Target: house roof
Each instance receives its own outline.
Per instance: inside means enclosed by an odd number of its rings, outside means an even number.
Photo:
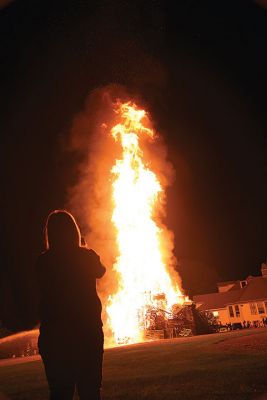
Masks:
[[[228,305],[226,304],[235,303],[239,298],[240,294],[240,290],[230,290],[226,292],[224,292],[214,293],[201,295],[193,296],[193,301],[196,303],[202,303],[202,304],[199,308],[199,310],[211,310],[215,309],[224,308]]]
[[[236,280],[234,281],[229,281],[217,282],[217,286],[223,286],[232,284],[236,284],[237,281]]]
[[[212,310],[217,309],[224,308],[228,305],[236,303],[243,303],[251,301],[255,301],[267,299],[267,279],[262,277],[256,277],[248,281],[248,284],[244,287],[239,289],[231,290],[224,292],[215,293],[193,296],[193,301],[196,303],[202,303],[198,310]]]
[[[262,277],[254,277],[256,278],[250,280],[246,286],[241,289],[241,295],[239,301],[240,302],[244,302],[256,300],[260,300],[267,299],[267,279]]]

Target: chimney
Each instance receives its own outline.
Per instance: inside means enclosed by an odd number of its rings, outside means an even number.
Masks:
[[[267,261],[266,259],[266,263],[262,263],[261,266],[261,270],[262,276],[263,278],[267,278]]]

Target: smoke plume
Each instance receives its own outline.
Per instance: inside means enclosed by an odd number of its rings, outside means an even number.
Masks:
[[[111,171],[116,159],[120,157],[120,146],[113,139],[110,133],[112,127],[117,123],[114,105],[117,100],[137,102],[138,106],[142,106],[142,100],[127,92],[123,87],[116,85],[112,85],[92,91],[87,99],[83,110],[74,119],[68,140],[67,150],[79,154],[80,161],[77,167],[77,183],[68,190],[68,196],[66,208],[72,212],[77,219],[88,247],[93,249],[100,255],[102,263],[107,267],[107,273],[98,283],[98,292],[101,298],[103,306],[103,319],[106,338],[111,336],[106,323],[107,316],[105,310],[109,296],[117,292],[118,284],[118,278],[112,267],[118,255],[116,244],[116,232],[111,221],[112,213],[112,178]],[[174,177],[174,172],[171,164],[166,161],[167,155],[165,146],[160,135],[156,135],[155,140],[141,143],[145,160],[149,160],[149,165],[157,175],[161,185],[165,188],[171,183]],[[161,222],[164,218],[166,199],[164,193],[160,199],[160,204],[155,218],[163,231],[162,238],[163,260],[168,266],[174,282],[181,288],[180,278],[174,269],[176,262],[173,252],[173,235]]]

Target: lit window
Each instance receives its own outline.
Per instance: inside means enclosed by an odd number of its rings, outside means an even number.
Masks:
[[[229,306],[229,311],[230,317],[232,317],[233,319],[234,315],[233,308],[232,306]]]
[[[263,302],[258,302],[257,305],[258,309],[258,313],[260,314],[264,314],[265,312]]]
[[[237,305],[235,305],[235,311],[236,317],[240,317],[240,313],[239,306]]]
[[[257,310],[256,303],[250,303],[250,307],[251,315],[257,315]]]
[[[213,311],[213,315],[214,317],[218,317],[219,315],[218,311]]]

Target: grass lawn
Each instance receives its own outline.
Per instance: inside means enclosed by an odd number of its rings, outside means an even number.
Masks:
[[[105,351],[103,378],[103,400],[125,400],[165,400],[176,399],[187,400],[191,399],[208,400],[228,400],[267,399],[267,329],[263,328],[194,337],[158,341],[109,349]],[[0,362],[0,392],[9,399],[24,400],[39,400],[48,398],[48,390],[41,361],[37,357],[29,359],[4,360]]]

